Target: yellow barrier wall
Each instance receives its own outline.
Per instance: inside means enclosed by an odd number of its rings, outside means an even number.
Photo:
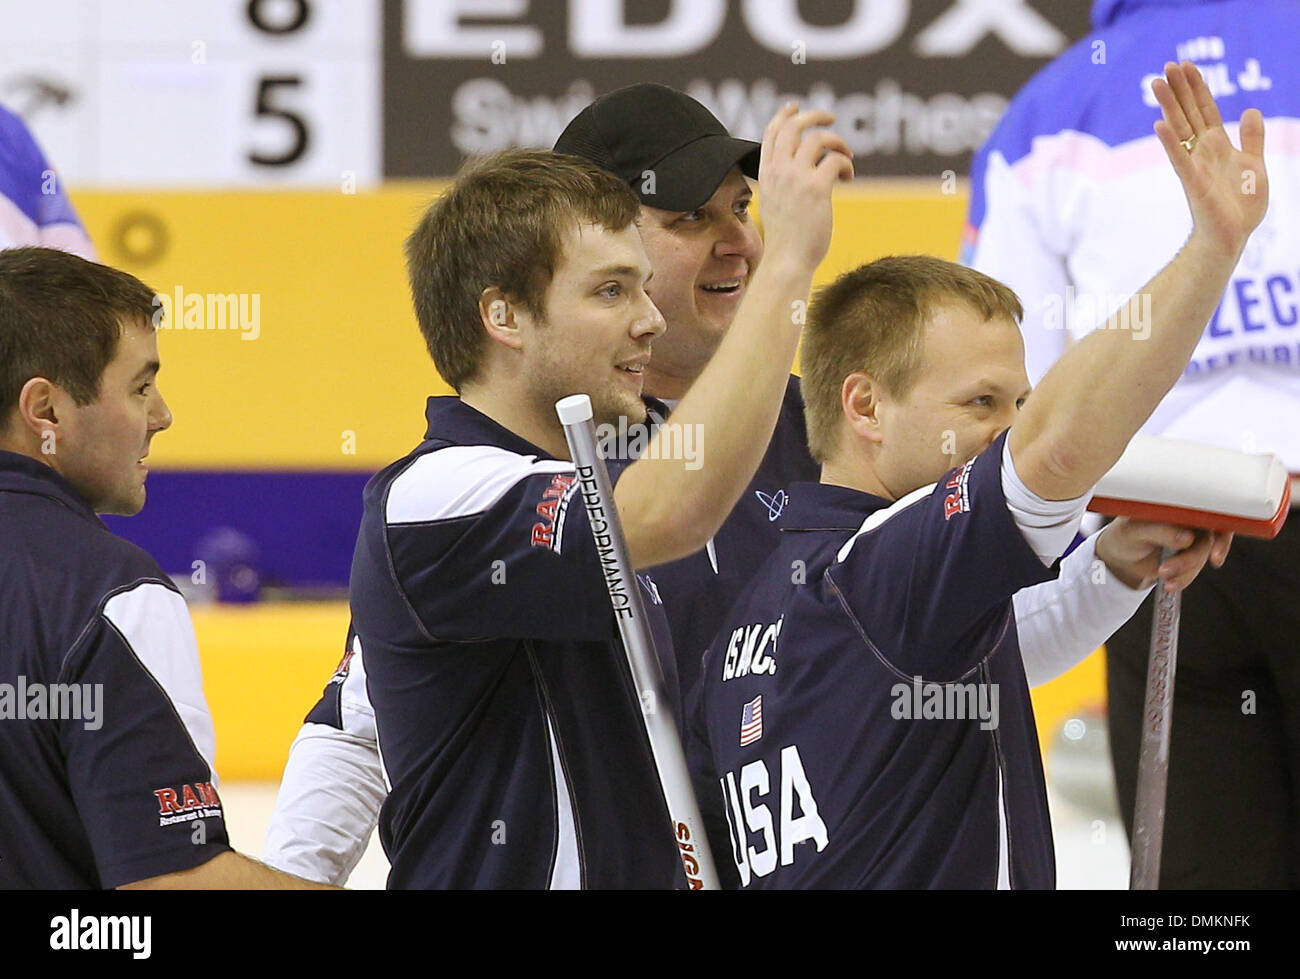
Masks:
[[[158,468],[305,469],[376,469],[404,454],[421,438],[424,398],[448,391],[430,362],[410,308],[401,244],[441,184],[411,182],[355,195],[329,192],[79,192],[74,198],[103,261],[134,273],[160,293],[256,294],[260,299],[257,339],[245,340],[240,330],[168,330],[159,337],[164,369],[159,381],[176,418],[173,428],[154,443]],[[345,605],[195,609],[206,687],[218,734],[218,769],[225,780],[279,778],[290,742],[341,655],[347,623]],[[817,283],[880,255],[923,252],[955,259],[967,202],[965,193],[944,195],[937,183],[889,182],[844,187],[837,193],[835,237]],[[1097,657],[1034,693],[1042,742],[1082,702],[1104,698],[1101,660]]]
[[[156,440],[156,468],[379,468],[410,450],[423,434],[423,402],[429,394],[450,393],[429,360],[411,308],[402,255],[403,241],[441,185],[420,182],[354,195],[328,192],[80,193],[75,200],[103,261],[135,274],[162,294],[257,294],[260,315],[256,340],[252,331],[168,329],[160,335],[161,387],[176,418],[172,429]],[[954,258],[966,204],[964,196],[942,194],[911,182],[883,187],[845,188],[837,197],[835,239],[818,281],[889,252],[926,251]],[[160,232],[166,241],[158,259],[142,262],[133,256],[152,251]]]
[[[343,654],[349,620],[347,602],[326,603],[279,603],[250,606],[204,606],[192,608],[204,677],[204,685],[217,736],[216,768],[223,781],[280,779],[292,741],[308,711],[315,705]]]

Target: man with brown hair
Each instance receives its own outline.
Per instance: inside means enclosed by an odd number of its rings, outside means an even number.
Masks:
[[[394,887],[671,887],[684,879],[593,542],[554,403],[565,394],[588,393],[598,425],[645,419],[641,379],[664,320],[645,291],[652,272],[635,224],[639,201],[619,178],[578,158],[522,149],[497,155],[468,168],[426,214],[407,243],[408,262],[419,323],[437,365],[459,396],[429,399],[426,441],[370,481],[353,567],[351,594],[355,644],[363,656],[389,793],[379,820]],[[708,460],[702,466],[660,451],[662,426],[641,458],[616,468],[614,494],[633,565],[643,569],[699,550],[723,521],[761,460],[780,406],[800,330],[796,311],[829,244],[832,184],[853,174],[844,141],[823,129],[833,118],[787,105],[766,129],[760,178],[773,244],[716,356],[673,414],[672,425],[708,433]],[[671,691],[676,668],[652,581],[639,574],[651,608]]]
[[[0,250],[0,596],[0,888],[215,887],[316,887],[231,851],[213,765],[216,738],[205,700],[193,630],[182,595],[147,554],[110,533],[95,514],[136,515],[144,505],[149,444],[173,419],[156,385],[160,363],[153,319],[156,308],[153,291],[127,274],[51,248]]]
[[[811,447],[823,465],[821,482],[793,487],[782,542],[709,650],[693,708],[691,756],[706,804],[723,806],[740,884],[755,887],[1043,888],[1056,880],[1051,834],[1027,677],[1035,652],[1022,644],[1018,592],[1057,577],[1079,577],[1062,561],[1094,487],[1181,372],[1238,256],[1267,207],[1262,118],[1252,109],[1242,118],[1242,152],[1232,148],[1204,80],[1189,64],[1169,67],[1155,87],[1165,119],[1155,128],[1187,194],[1195,228],[1185,247],[1147,287],[1154,321],[1144,343],[1114,329],[1096,332],[1068,352],[1030,397],[1015,295],[985,275],[927,258],[886,258],[843,276],[819,295],[811,311],[803,361]],[[1128,562],[1143,587],[1162,577],[1183,588],[1210,556],[1221,562],[1228,541],[1166,527],[1140,560]],[[1161,564],[1158,544],[1187,550]],[[1256,193],[1243,192],[1242,171],[1254,173]]]

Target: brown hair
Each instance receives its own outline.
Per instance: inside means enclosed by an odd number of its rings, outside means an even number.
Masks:
[[[951,300],[967,303],[986,319],[1005,317],[1019,323],[1023,307],[1012,290],[991,277],[964,266],[929,256],[891,256],[874,261],[844,274],[817,292],[811,304],[802,349],[802,384],[810,452],[817,461],[824,462],[833,452],[842,409],[841,392],[845,376],[862,370],[896,396],[905,396],[917,377],[921,364],[923,328],[936,306]]]
[[[640,203],[626,183],[584,159],[545,151],[518,149],[495,154],[464,167],[449,190],[430,206],[406,243],[407,266],[417,318],[430,353],[440,374],[456,390],[475,376],[486,337],[480,318],[479,302],[484,289],[495,285],[535,316],[542,315],[544,295],[560,259],[563,233],[575,222],[592,223],[617,232],[635,223]]]
[[[98,400],[101,375],[113,357],[125,322],[151,324],[156,309],[153,290],[127,273],[57,250],[32,246],[0,251],[0,420],[16,406],[23,386],[33,377],[44,377],[65,389],[79,406]]]

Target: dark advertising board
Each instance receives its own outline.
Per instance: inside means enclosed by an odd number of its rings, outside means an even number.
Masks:
[[[853,147],[860,176],[934,175],[950,169],[964,174],[972,151],[982,143],[1012,95],[1031,75],[1088,30],[1088,3],[1027,0],[465,0],[385,0],[383,32],[384,176],[422,177],[452,174],[465,158],[515,146],[549,146],[572,116],[595,96],[633,82],[654,81],[685,90],[707,105],[735,135],[758,139],[768,118],[788,98],[836,112],[838,130]]]

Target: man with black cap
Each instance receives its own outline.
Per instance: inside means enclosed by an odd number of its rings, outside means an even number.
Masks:
[[[675,402],[704,368],[721,341],[748,286],[763,247],[747,216],[750,193],[742,172],[756,173],[758,144],[731,139],[713,117],[694,101],[659,86],[639,86],[608,96],[580,115],[561,138],[559,149],[574,149],[631,183],[641,199],[675,207],[643,207],[640,225],[656,280],[646,286],[681,340],[656,353],[645,374],[647,388]],[[362,852],[385,788],[375,757],[373,721],[369,715],[364,676],[350,636],[348,655],[295,744],[266,846],[267,861],[324,880],[344,880]],[[778,470],[784,455],[795,455],[811,468],[804,445],[801,407],[797,387],[787,392],[773,449],[763,461],[763,481],[745,491],[751,509],[761,508],[761,524],[718,537],[692,568],[691,558],[655,571],[656,580],[693,570],[700,587],[685,581],[678,589],[687,599],[700,600],[696,592],[711,590],[715,600],[702,604],[714,617],[708,622],[679,618],[699,630],[701,651],[716,619],[739,587],[741,570],[770,550],[771,543],[758,541],[761,533],[774,540],[769,513],[779,513],[782,483],[805,472],[797,466],[788,477]],[[733,577],[719,575],[718,542],[735,538],[723,550]],[[745,545],[753,555],[755,542],[763,548],[755,557],[738,556]],[[626,108],[630,103],[645,106],[640,115]],[[792,452],[776,451],[787,442]]]
[[[760,144],[731,137],[708,109],[689,96],[658,84],[638,84],[604,95],[579,113],[556,141],[556,151],[585,157],[627,181],[642,201],[639,229],[655,275],[646,288],[669,327],[655,342],[644,386],[645,394],[669,408],[681,399],[712,357],[732,321],[763,250],[763,241],[748,213],[752,192],[745,178],[757,178]],[[723,527],[703,551],[653,571],[670,622],[682,691],[689,690],[698,675],[701,658],[751,573],[777,545],[788,484],[816,479],[820,469],[808,452],[800,381],[791,375],[774,435],[759,470]]]

